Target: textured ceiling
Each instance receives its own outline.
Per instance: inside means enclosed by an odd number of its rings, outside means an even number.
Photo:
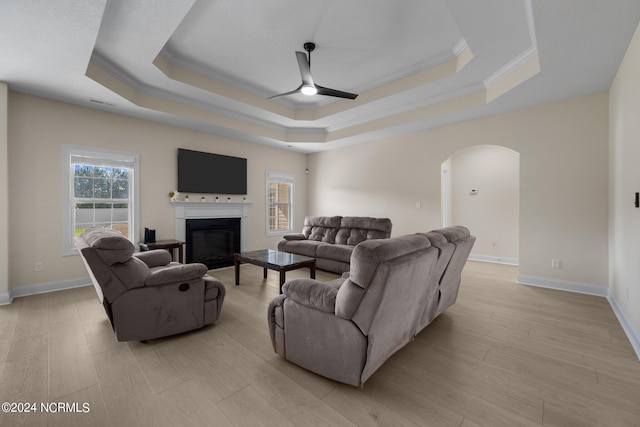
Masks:
[[[72,1],[5,0],[0,15],[0,78],[14,90],[259,143],[305,152],[324,150],[601,91],[608,89],[640,18],[640,0],[482,0],[410,0],[292,1],[224,0],[98,0]],[[301,84],[295,53],[308,40],[318,45],[312,55],[311,70],[317,84],[360,94],[355,101],[299,94],[268,100],[273,95],[292,90]]]

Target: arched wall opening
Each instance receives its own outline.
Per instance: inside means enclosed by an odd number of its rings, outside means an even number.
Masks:
[[[477,238],[470,259],[519,265],[520,154],[508,148],[494,145],[478,145],[457,152],[441,164],[442,172],[441,190],[442,204],[442,226],[461,225],[467,226]]]

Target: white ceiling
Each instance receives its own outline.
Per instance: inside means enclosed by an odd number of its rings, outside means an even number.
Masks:
[[[301,152],[314,152],[607,90],[640,20],[640,0],[383,0],[266,1],[254,0],[4,0],[0,12],[0,78],[13,90]],[[310,40],[317,44],[310,67],[316,84],[360,94],[356,101],[300,94],[268,100],[270,96],[298,88],[300,77],[294,52]]]

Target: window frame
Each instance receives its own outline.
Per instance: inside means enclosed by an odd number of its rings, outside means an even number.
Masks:
[[[265,194],[266,198],[266,236],[275,236],[289,234],[293,232],[294,228],[294,211],[295,207],[294,205],[295,175],[291,173],[274,171],[266,171],[266,186],[265,184],[266,192]],[[286,183],[290,185],[289,204],[288,202],[289,210],[289,228],[286,230],[271,230],[270,225],[270,208],[273,204],[269,201],[269,183],[274,182]]]
[[[73,164],[71,160],[72,156],[78,156],[118,162],[127,162],[132,164],[132,172],[129,178],[129,198],[125,200],[129,203],[129,236],[125,236],[134,243],[139,235],[140,212],[139,193],[140,172],[139,163],[139,157],[137,153],[99,148],[69,145],[65,144],[62,148],[62,234],[62,256],[77,255],[78,253],[73,237],[75,231],[74,224],[74,173]]]

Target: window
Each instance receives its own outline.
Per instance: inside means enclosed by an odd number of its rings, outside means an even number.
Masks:
[[[131,241],[136,241],[138,225],[137,180],[138,154],[80,147],[64,146],[63,151],[64,188],[65,199],[63,221],[63,241],[65,254],[76,254],[73,237],[82,233],[86,228],[96,225],[118,230]]]
[[[286,173],[268,171],[266,179],[267,185],[267,235],[280,234],[293,231],[293,195],[294,175]]]

